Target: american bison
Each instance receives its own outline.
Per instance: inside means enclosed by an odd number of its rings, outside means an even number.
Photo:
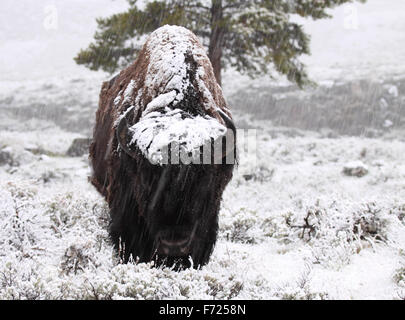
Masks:
[[[156,261],[156,265],[162,265],[180,268],[192,266],[196,268],[207,263],[216,241],[218,226],[218,213],[223,191],[231,179],[235,161],[235,127],[220,88],[215,78],[211,64],[204,49],[195,35],[183,27],[165,26],[156,30],[149,36],[133,64],[119,73],[116,77],[102,85],[90,153],[90,160],[93,170],[90,181],[105,198],[109,205],[111,220],[109,231],[114,245],[125,263],[131,258],[140,262]]]

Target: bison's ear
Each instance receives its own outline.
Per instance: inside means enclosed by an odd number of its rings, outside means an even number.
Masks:
[[[132,113],[132,108],[128,110],[120,117],[118,121],[118,125],[116,127],[116,135],[120,148],[125,151],[128,155],[134,158],[136,154],[135,150],[132,150],[130,146],[132,138],[132,136],[130,133],[129,127],[129,123],[128,119],[133,112]]]

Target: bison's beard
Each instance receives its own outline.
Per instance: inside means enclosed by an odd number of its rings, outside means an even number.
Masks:
[[[115,192],[115,198],[110,201],[111,214],[110,235],[114,244],[118,251],[121,259],[125,262],[129,261],[131,257],[137,262],[147,262],[154,261],[157,266],[162,265],[179,269],[190,267],[198,268],[208,262],[216,241],[218,228],[218,213],[223,190],[232,177],[233,165],[172,165],[160,166],[152,165],[140,155],[135,159],[130,157],[125,154],[121,154],[122,159],[117,182],[114,186]]]

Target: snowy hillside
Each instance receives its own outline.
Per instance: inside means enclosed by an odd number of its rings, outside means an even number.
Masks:
[[[5,299],[394,299],[405,299],[405,110],[405,74],[404,18],[405,4],[400,0],[369,0],[368,4],[332,10],[333,19],[322,21],[302,21],[312,38],[312,56],[303,58],[311,77],[319,82],[319,88],[300,91],[283,80],[251,80],[229,71],[224,75],[224,88],[239,127],[258,129],[257,164],[252,161],[252,155],[243,157],[225,194],[220,214],[219,239],[209,264],[200,270],[175,271],[152,268],[147,264],[119,264],[107,235],[108,211],[103,200],[87,180],[90,171],[87,156],[71,157],[65,153],[75,138],[90,137],[101,84],[109,75],[91,72],[74,64],[72,57],[91,40],[96,27],[95,18],[124,10],[125,0],[14,1],[2,0],[0,6],[0,161],[0,298]],[[353,21],[353,11],[359,20]]]

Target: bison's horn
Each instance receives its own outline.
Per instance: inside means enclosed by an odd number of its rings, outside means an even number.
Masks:
[[[232,158],[225,163],[231,162],[229,164],[235,162],[236,152],[235,153],[236,147],[236,128],[234,123],[232,119],[226,114],[222,110],[218,109],[219,114],[224,121],[227,128],[226,134],[218,138],[214,143],[214,147],[216,146],[217,140],[221,140],[223,144],[225,141],[225,148],[222,144],[222,153],[217,154],[214,150],[214,163],[219,164],[217,163],[222,163],[222,159],[228,157],[232,152],[233,154]],[[220,145],[218,141],[219,146]]]
[[[132,138],[128,134],[129,127],[128,124],[128,118],[127,118],[130,113],[131,110],[127,110],[125,114],[121,116],[121,118],[116,128],[116,134],[119,145],[123,151],[124,150],[130,157],[135,157],[136,154],[134,150],[132,150],[129,146],[130,142],[131,142],[129,138]]]

